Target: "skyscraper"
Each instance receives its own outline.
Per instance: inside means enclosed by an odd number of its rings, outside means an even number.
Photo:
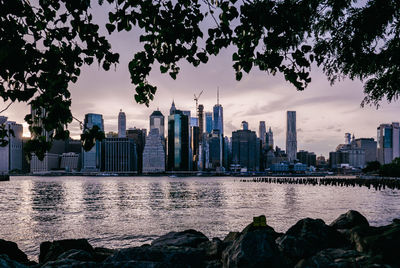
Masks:
[[[248,130],[249,128],[248,122],[246,121],[242,121],[241,126],[243,131],[244,130]]]
[[[222,135],[222,137],[224,133],[223,128],[223,108],[219,103],[219,90],[217,90],[217,103],[213,108],[213,130],[219,130],[220,135]]]
[[[287,118],[286,139],[286,151],[288,158],[289,161],[292,161],[296,159],[297,147],[297,142],[296,121],[296,111],[287,111]]]
[[[134,141],[132,139],[124,138],[106,138],[103,142],[104,162],[102,170],[109,172],[129,172],[137,170],[137,157],[135,145]]]
[[[5,130],[8,136],[4,139],[8,141],[8,145],[0,147],[0,173],[7,173],[13,170],[22,170],[23,148],[22,140],[23,130],[23,126],[12,121],[7,121],[5,124]],[[9,132],[12,131],[14,135]],[[6,121],[7,117],[4,117]]]
[[[189,168],[189,118],[180,111],[175,109],[174,114],[171,114],[168,118],[168,170],[173,171],[187,171]]]
[[[260,121],[259,124],[259,137],[262,142],[262,147],[265,147],[266,141],[266,128],[265,121]]]
[[[143,173],[156,173],[165,171],[165,152],[162,138],[158,131],[158,128],[154,128],[150,130],[149,134],[146,138],[146,144],[144,148],[143,155]]]
[[[173,99],[173,101],[171,105],[170,111],[170,115],[174,114],[176,110],[175,104]]]
[[[211,134],[213,127],[213,123],[212,112],[205,112],[205,116],[206,130],[207,133]]]
[[[272,149],[274,148],[274,144],[273,133],[271,129],[271,127],[269,127],[269,131],[266,133],[266,137],[265,138],[266,142],[265,147],[268,149]]]
[[[204,106],[201,104],[199,104],[198,107],[198,117],[199,123],[198,121],[199,130],[200,138],[204,132],[204,119],[203,115],[204,111]]]
[[[101,167],[101,143],[97,140],[96,143],[91,150],[87,152],[83,150],[82,157],[82,169],[86,171],[99,171]],[[95,126],[99,127],[100,131],[104,131],[104,123],[103,118],[101,114],[96,114],[90,113],[85,115],[84,124],[84,129],[91,129]]]
[[[125,138],[126,136],[126,116],[124,112],[123,113],[121,108],[118,117],[118,137],[121,138]]]
[[[392,162],[395,158],[400,157],[400,143],[399,122],[394,122],[391,124],[381,124],[377,129],[378,161],[382,164],[387,164]]]
[[[137,169],[140,174],[142,172],[143,160],[143,151],[145,146],[146,138],[146,129],[130,128],[127,131],[127,138],[132,139],[133,139],[136,147],[137,159]]]
[[[160,136],[164,138],[164,128],[165,130],[164,124],[165,120],[163,115],[157,108],[157,110],[153,112],[150,116],[150,133],[152,129],[158,129],[158,132]]]
[[[239,164],[241,168],[245,168],[248,171],[254,171],[259,170],[260,156],[259,143],[259,139],[257,139],[256,132],[248,130],[239,130],[232,132],[232,164]]]

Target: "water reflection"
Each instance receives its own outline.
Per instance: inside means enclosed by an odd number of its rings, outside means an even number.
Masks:
[[[105,195],[102,183],[91,182],[83,183],[83,204],[85,208],[86,213],[85,214],[86,219],[90,220],[91,219],[104,219],[106,214],[104,203]],[[98,212],[100,213],[93,213]]]
[[[34,213],[33,219],[40,222],[53,221],[59,219],[63,215],[56,212],[61,209],[65,202],[65,192],[62,183],[56,182],[46,182],[34,181],[31,190],[31,195],[32,209]]]

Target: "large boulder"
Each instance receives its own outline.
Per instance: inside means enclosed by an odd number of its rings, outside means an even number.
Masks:
[[[306,218],[299,221],[293,226],[281,237],[276,240],[279,248],[284,255],[291,260],[293,264],[297,263],[301,259],[310,257],[319,251],[326,248],[337,248],[345,245],[345,241],[344,236],[332,227],[325,224],[323,220],[317,219]]]
[[[368,255],[359,252],[354,250],[338,249],[325,249],[319,252],[315,255],[309,258],[299,261],[295,267],[296,268],[318,268],[323,267],[338,268],[369,267],[385,267],[383,266],[372,266],[375,265],[371,261]]]
[[[205,267],[207,261],[204,250],[190,247],[162,246],[146,246],[121,249],[104,261],[103,264],[108,264],[113,265],[117,263],[123,263],[131,261],[135,261],[141,263],[146,263],[157,266],[164,267]]]
[[[375,256],[382,258],[383,262],[387,263],[392,264],[400,265],[399,251],[400,245],[400,222],[394,221],[393,223],[386,226],[376,227],[356,227],[350,230],[349,233],[350,239],[354,246],[356,250]]]
[[[19,249],[16,243],[9,241],[5,241],[7,240],[0,239],[0,254],[4,254],[6,255],[12,260],[22,263],[28,263],[29,261],[26,254]]]
[[[87,252],[90,254],[94,254],[94,250],[92,246],[88,242],[86,239],[69,239],[65,240],[60,240],[51,242],[47,241],[40,244],[40,248],[39,263],[45,263],[51,261],[57,260],[59,256],[68,251],[73,249],[78,250],[82,250]]]
[[[335,220],[330,224],[330,226],[336,229],[350,229],[357,226],[364,226],[368,227],[369,225],[368,221],[367,220],[363,215],[358,212],[354,210],[350,210],[346,213],[341,215]]]
[[[27,268],[27,266],[16,261],[10,258],[9,257],[8,255],[4,254],[0,254],[0,267],[5,267],[22,268]]]
[[[223,267],[284,267],[285,263],[275,243],[275,240],[278,235],[271,226],[259,226],[255,227],[253,224],[249,224],[230,244],[222,253]],[[231,235],[234,237],[237,235]]]
[[[191,229],[180,232],[170,232],[154,240],[151,244],[153,246],[166,246],[187,247],[196,247],[203,242],[209,241],[209,239],[202,233],[192,229]]]

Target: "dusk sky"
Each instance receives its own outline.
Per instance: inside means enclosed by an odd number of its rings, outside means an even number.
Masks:
[[[180,63],[181,71],[176,80],[160,73],[158,64],[154,66],[149,82],[158,87],[155,99],[148,108],[134,101],[134,87],[131,83],[127,66],[134,53],[140,50],[142,46],[138,41],[139,36],[138,31],[129,33],[115,33],[110,38],[114,52],[120,52],[120,65],[105,73],[97,64],[84,67],[76,84],[71,84],[70,88],[72,95],[72,111],[74,116],[83,120],[85,113],[98,113],[103,114],[106,132],[117,130],[117,118],[120,108],[126,113],[128,127],[149,128],[149,116],[157,107],[167,117],[173,98],[178,109],[195,111],[195,103],[192,96],[205,90],[198,103],[204,105],[206,111],[211,111],[216,101],[216,90],[220,87],[220,101],[224,110],[224,134],[230,138],[232,131],[240,128],[241,121],[248,120],[250,129],[258,132],[259,121],[264,120],[274,133],[275,145],[285,149],[286,110],[293,110],[297,112],[297,128],[298,150],[306,150],[327,156],[329,152],[334,150],[339,143],[343,143],[345,132],[353,133],[357,137],[372,137],[376,139],[376,129],[379,124],[399,121],[400,102],[388,104],[384,100],[378,110],[374,107],[361,108],[360,104],[364,96],[361,82],[348,79],[338,82],[334,86],[330,85],[320,68],[314,66],[311,74],[312,82],[305,91],[299,92],[280,75],[273,76],[253,69],[250,74],[245,74],[240,82],[236,82],[231,59],[234,51],[232,47],[223,51],[219,56],[210,58],[209,63],[196,68],[184,62]],[[26,104],[17,103],[12,105],[3,115],[8,116],[10,120],[22,123],[24,117],[30,110]],[[69,128],[74,138],[79,138],[80,131],[78,123],[74,122]],[[104,24],[106,12],[96,10],[96,20]],[[24,123],[24,135],[29,136],[26,123]],[[1,109],[5,107],[7,103],[2,103]]]

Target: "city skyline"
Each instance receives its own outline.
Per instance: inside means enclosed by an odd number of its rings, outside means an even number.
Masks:
[[[220,102],[224,109],[224,135],[231,136],[232,131],[239,129],[242,121],[247,121],[251,130],[258,132],[259,121],[265,121],[267,129],[272,126],[275,145],[285,149],[286,110],[297,110],[297,128],[298,150],[314,151],[318,155],[327,156],[343,139],[343,134],[347,132],[354,133],[356,137],[376,138],[376,128],[382,123],[399,122],[400,102],[387,104],[385,100],[381,102],[382,107],[378,110],[369,106],[361,108],[360,104],[364,96],[362,82],[346,79],[331,86],[320,68],[313,65],[311,73],[312,81],[303,93],[298,91],[279,74],[275,76],[254,70],[244,75],[241,82],[235,80],[234,70],[231,68],[233,48],[224,49],[217,57],[211,57],[207,65],[201,65],[196,68],[184,62],[179,63],[181,70],[175,81],[168,76],[160,74],[159,66],[155,65],[148,80],[159,87],[149,107],[135,103],[134,98],[134,87],[131,83],[127,65],[133,53],[141,49],[143,45],[139,43],[139,32],[119,32],[109,37],[114,50],[120,52],[120,64],[108,72],[104,71],[96,64],[83,67],[79,78],[76,84],[70,84],[72,100],[72,112],[75,117],[82,121],[86,113],[99,113],[103,115],[105,130],[117,132],[118,120],[117,116],[120,109],[124,111],[127,119],[126,123],[127,127],[148,128],[148,116],[158,108],[167,116],[173,99],[179,109],[192,111],[192,115],[196,114],[193,95],[204,91],[198,102],[204,105],[204,112],[212,112],[213,106],[217,103],[216,96],[217,86],[220,90]],[[24,135],[29,136],[27,125],[23,119],[30,111],[30,107],[23,103],[14,103],[9,109],[1,114],[18,123],[24,123]],[[94,20],[100,23],[100,33],[108,36],[103,24],[108,14],[95,4],[94,9]],[[72,138],[78,138],[81,133],[79,123],[75,121],[69,127]],[[2,103],[1,108],[7,107],[8,103]]]

